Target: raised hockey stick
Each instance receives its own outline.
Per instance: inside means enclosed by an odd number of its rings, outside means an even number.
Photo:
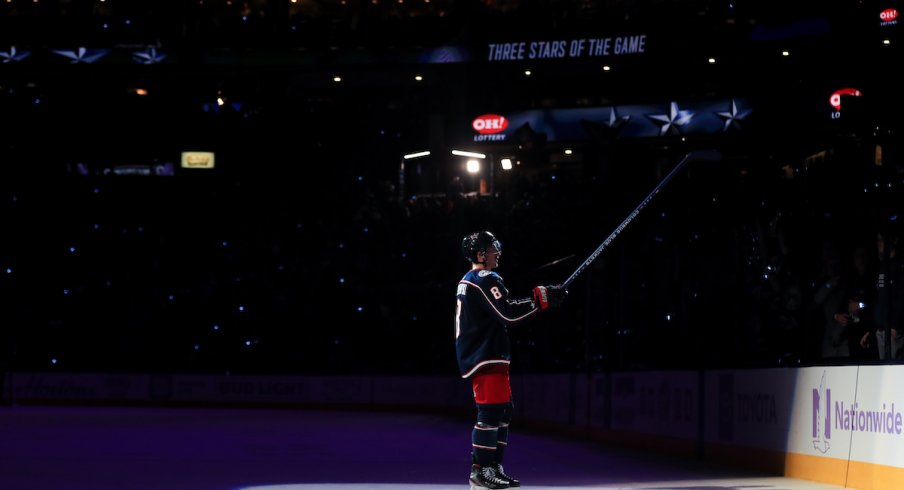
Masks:
[[[566,280],[559,287],[566,288],[575,280],[577,276],[591,264],[596,258],[623,230],[639,213],[660,191],[686,163],[693,161],[708,161],[713,162],[722,160],[721,153],[715,150],[698,150],[690,152],[683,157],[676,165],[656,186],[649,195],[644,198],[640,203],[626,218]]]

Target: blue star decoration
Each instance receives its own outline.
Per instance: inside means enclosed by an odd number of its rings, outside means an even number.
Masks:
[[[16,46],[10,46],[9,50],[4,52],[0,50],[0,60],[2,60],[2,63],[9,63],[15,61],[20,61],[32,54],[28,51],[17,51]]]
[[[144,51],[133,52],[133,59],[138,63],[147,65],[159,63],[166,58],[166,54],[158,53],[156,47],[152,46],[148,46]]]
[[[631,117],[630,115],[623,116],[619,116],[615,107],[613,106],[611,109],[609,119],[607,125],[611,130],[615,131],[619,130],[630,121]]]
[[[649,115],[647,117],[659,125],[659,135],[672,134],[676,135],[680,134],[680,127],[688,124],[694,116],[693,112],[685,110],[679,110],[678,106],[676,102],[671,102],[669,114]]]
[[[79,47],[75,50],[53,50],[54,53],[69,59],[71,60],[70,64],[86,63],[91,64],[107,54],[107,50],[90,50],[84,47]]]
[[[728,131],[730,127],[739,130],[742,128],[740,123],[744,118],[750,114],[750,110],[739,111],[735,100],[731,98],[731,109],[727,112],[720,112],[714,113],[723,120],[724,124],[723,131]]]

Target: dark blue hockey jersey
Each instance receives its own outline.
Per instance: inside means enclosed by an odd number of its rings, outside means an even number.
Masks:
[[[455,324],[456,350],[460,372],[463,378],[469,377],[482,367],[496,363],[508,364],[510,360],[510,344],[506,327],[522,322],[540,310],[531,298],[511,299],[499,275],[489,270],[481,269],[474,269],[465,274],[458,285]]]

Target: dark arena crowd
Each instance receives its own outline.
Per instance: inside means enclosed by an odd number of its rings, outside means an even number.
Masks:
[[[565,304],[511,331],[515,372],[576,372],[897,362],[898,353],[880,349],[875,332],[903,327],[900,259],[894,253],[904,208],[899,85],[884,60],[897,46],[871,46],[887,36],[859,6],[846,11],[786,9],[789,20],[747,2],[538,2],[371,2],[99,2],[14,0],[0,4],[0,109],[0,218],[0,291],[3,297],[0,371],[457,375],[454,342],[455,285],[470,266],[460,250],[463,236],[489,229],[502,243],[499,273],[515,297],[529,297],[533,286],[562,284],[613,232],[618,234],[571,284]],[[582,139],[562,140],[535,128],[522,128],[510,142],[475,142],[470,122],[480,114],[646,104],[745,96],[758,107],[746,122],[712,134],[684,135],[679,128],[651,137],[625,138],[586,126]],[[589,37],[594,31],[648,33],[648,54],[614,60],[611,75],[596,61],[425,61],[414,54],[452,45],[479,48],[493,42]],[[480,152],[494,171],[474,176],[452,149]],[[686,155],[716,150],[718,161],[689,161],[655,196],[650,193]],[[212,152],[213,168],[192,168],[179,158],[186,151]],[[856,86],[863,94],[840,94],[845,117],[834,116],[828,99],[836,89]],[[766,60],[783,45],[808,61]],[[782,28],[815,20],[825,27],[791,32]],[[151,66],[135,62],[133,51],[160,60]],[[424,149],[431,155],[407,160],[403,157]],[[107,58],[84,62],[102,48]],[[513,162],[511,170],[498,167],[504,156]]]

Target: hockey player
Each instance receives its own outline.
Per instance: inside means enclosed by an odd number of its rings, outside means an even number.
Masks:
[[[470,378],[477,410],[477,421],[472,431],[472,466],[470,476],[471,489],[500,489],[520,486],[519,481],[507,475],[503,470],[502,463],[508,439],[508,429],[513,410],[509,373],[510,347],[507,328],[522,322],[551,306],[558,306],[568,293],[566,289],[554,286],[538,286],[533,288],[531,298],[511,299],[502,279],[494,270],[499,264],[501,245],[492,233],[483,231],[466,236],[462,243],[462,250],[471,267],[458,284],[455,323],[456,350],[460,372],[463,378]]]

